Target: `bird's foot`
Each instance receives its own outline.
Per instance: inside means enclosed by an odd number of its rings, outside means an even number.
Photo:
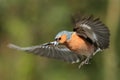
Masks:
[[[89,59],[90,61],[90,57],[88,57],[83,61],[82,61],[78,67],[79,67],[79,69],[85,64],[90,64]]]

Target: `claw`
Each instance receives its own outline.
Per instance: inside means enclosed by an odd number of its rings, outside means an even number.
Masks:
[[[85,64],[83,60],[78,67],[79,69]]]
[[[78,67],[79,69],[85,64],[90,64],[89,61],[91,57],[91,55],[89,56],[83,61],[82,61]]]

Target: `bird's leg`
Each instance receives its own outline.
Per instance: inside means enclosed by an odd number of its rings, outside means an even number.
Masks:
[[[92,57],[93,56],[98,52],[102,50],[99,48],[95,51],[97,52],[95,52],[92,54],[91,54],[84,60],[80,63],[79,67],[80,69],[82,65],[83,66],[85,64],[89,64],[89,61]]]
[[[92,54],[88,56],[85,60],[80,63],[79,68],[79,69],[85,64],[89,64],[89,60],[92,58],[93,54]]]

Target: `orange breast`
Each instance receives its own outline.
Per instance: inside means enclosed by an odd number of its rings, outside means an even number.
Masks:
[[[86,56],[90,54],[91,52],[92,54],[94,50],[93,46],[94,48],[94,46],[87,42],[82,38],[77,35],[76,32],[74,32],[71,37],[71,39],[66,42],[66,46],[71,50],[77,53],[82,55],[86,55]]]

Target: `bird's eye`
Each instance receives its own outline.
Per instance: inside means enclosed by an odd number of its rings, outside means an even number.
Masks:
[[[61,36],[60,38],[57,38],[55,39],[56,41],[61,40]]]
[[[61,36],[60,38],[57,39],[60,40],[61,40]]]

